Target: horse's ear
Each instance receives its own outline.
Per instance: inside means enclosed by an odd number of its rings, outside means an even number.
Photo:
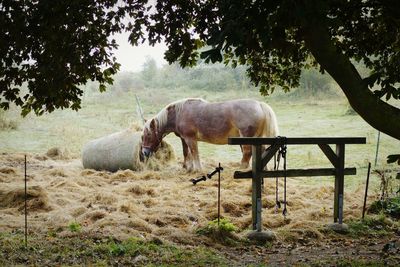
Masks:
[[[150,129],[155,130],[156,130],[156,123],[154,119],[152,119],[150,123]]]

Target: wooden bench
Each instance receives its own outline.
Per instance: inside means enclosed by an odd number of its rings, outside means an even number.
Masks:
[[[343,218],[343,203],[344,175],[356,175],[356,168],[345,168],[345,144],[366,144],[366,138],[362,137],[326,137],[288,138],[284,137],[270,138],[244,137],[228,138],[228,144],[235,145],[252,145],[252,171],[235,171],[234,178],[239,179],[252,178],[252,226],[255,231],[262,232],[262,219],[261,221],[262,205],[261,195],[262,187],[262,178],[283,177],[286,172],[286,177],[317,176],[335,176],[334,197],[334,223],[342,224]],[[263,169],[266,165],[274,156],[277,153],[283,142],[287,145],[317,145],[322,151],[333,165],[333,168],[296,169],[280,170],[274,170],[268,171]],[[262,146],[270,146],[268,150],[262,151]],[[334,152],[330,145],[337,145]]]

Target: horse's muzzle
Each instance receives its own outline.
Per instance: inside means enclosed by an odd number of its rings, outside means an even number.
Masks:
[[[147,158],[151,156],[152,152],[152,151],[151,149],[146,147],[142,147],[142,154],[145,155],[143,156]]]

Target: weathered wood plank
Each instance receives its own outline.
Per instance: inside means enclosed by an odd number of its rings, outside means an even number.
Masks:
[[[322,151],[326,156],[335,168],[336,167],[338,166],[338,160],[339,160],[337,156],[330,146],[327,144],[318,144],[318,145]]]
[[[290,169],[286,170],[286,177],[303,177],[322,176],[335,176],[336,174],[335,168],[318,168],[316,169]],[[277,170],[275,171],[262,171],[261,174],[262,177],[267,178],[284,177],[284,170]],[[234,179],[243,179],[252,178],[252,171],[234,171]],[[344,168],[344,175],[356,175],[356,168]]]
[[[261,160],[261,164],[262,168],[264,168],[268,162],[272,159],[279,149],[281,147],[277,144],[275,144],[271,146],[266,150],[262,153]]]
[[[366,137],[287,137],[286,140],[286,144],[291,145],[305,145],[326,144],[366,144]],[[238,145],[242,144],[249,145],[261,145],[263,144],[268,145],[274,144],[277,140],[277,138],[248,137],[229,137],[228,140],[228,144],[233,145]]]
[[[338,158],[338,165],[336,168],[337,170],[335,176],[335,180],[334,203],[334,223],[339,222],[337,223],[342,224],[343,216],[343,208],[344,186],[344,178],[345,172],[344,174],[345,168],[344,169],[345,164],[345,145],[343,144],[337,144],[336,147],[336,154]]]
[[[262,148],[261,144],[256,146],[252,146],[252,178],[253,176],[252,183],[252,218],[253,230],[258,230],[256,231],[261,232],[262,228],[262,198],[261,200],[262,194],[262,179],[261,172],[263,168],[261,165],[261,160]]]

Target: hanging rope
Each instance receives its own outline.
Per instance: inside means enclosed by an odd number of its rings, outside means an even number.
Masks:
[[[276,179],[276,198],[275,213],[279,212],[278,211],[281,207],[279,199],[279,181],[277,176]],[[280,152],[278,152],[278,156],[276,160],[276,155],[274,155],[274,170],[278,170],[279,168],[280,160],[280,156],[281,156]]]
[[[278,211],[281,207],[281,203],[285,204],[284,205],[283,212],[282,212],[284,217],[286,218],[287,210],[287,206],[286,193],[287,189],[286,184],[286,161],[287,147],[286,143],[287,143],[286,137],[282,137],[278,136],[277,139],[278,145],[280,146],[278,152],[277,160],[276,161],[276,156],[274,156],[274,170],[278,170],[280,165],[280,161],[282,157],[283,159],[284,181],[284,197],[283,201],[279,201],[279,179],[280,178],[276,177],[276,199],[275,212],[277,213]]]
[[[287,189],[286,184],[287,179],[286,174],[286,160],[287,148],[286,143],[286,139],[285,137],[285,142],[281,147],[282,152],[281,150],[282,157],[284,160],[284,195],[284,199],[283,203],[284,203],[283,215],[286,219],[287,209],[287,202],[286,197]]]

